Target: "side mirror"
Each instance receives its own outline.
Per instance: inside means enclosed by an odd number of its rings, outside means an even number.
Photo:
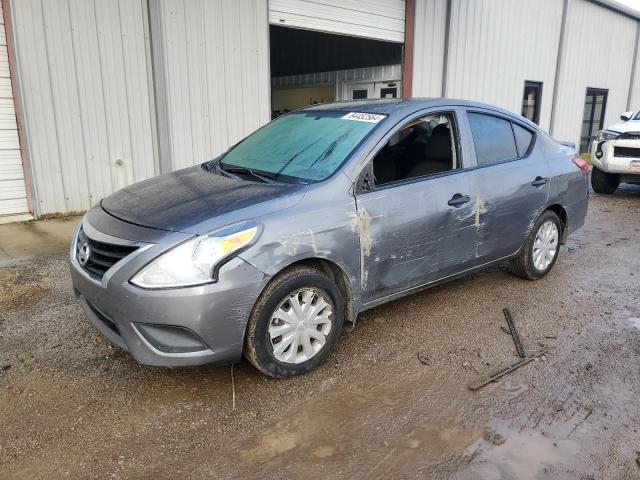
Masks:
[[[624,113],[620,115],[620,119],[624,121],[629,121],[633,116],[634,112],[624,112]]]

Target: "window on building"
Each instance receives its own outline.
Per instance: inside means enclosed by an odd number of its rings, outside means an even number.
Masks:
[[[475,144],[477,161],[478,165],[487,165],[505,160],[517,158],[518,156],[514,134],[510,121],[488,114],[473,112],[469,112],[468,116]]]
[[[539,119],[542,90],[542,82],[525,81],[522,109],[522,116],[539,125]]]
[[[352,98],[355,100],[362,99],[366,99],[368,95],[368,90],[366,89],[354,89],[352,94]]]
[[[607,89],[590,88],[588,87],[586,93],[582,124],[580,147],[580,153],[585,153],[589,151],[589,146],[598,130],[602,129],[604,125],[604,120],[608,91]]]
[[[457,150],[454,119],[452,114],[433,114],[410,121],[394,134],[383,148],[378,152],[373,161],[373,169],[377,185],[383,185],[412,178],[429,176],[459,168]]]

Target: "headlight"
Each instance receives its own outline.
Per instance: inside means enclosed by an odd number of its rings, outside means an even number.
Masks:
[[[620,133],[606,130],[601,130],[596,133],[596,140],[599,141],[604,141],[613,140],[619,136],[620,136]]]
[[[173,248],[155,259],[141,270],[131,279],[131,283],[143,288],[159,288],[193,286],[212,282],[215,267],[234,253],[252,243],[258,234],[258,227],[254,226],[237,232],[227,234],[218,232],[198,237]]]

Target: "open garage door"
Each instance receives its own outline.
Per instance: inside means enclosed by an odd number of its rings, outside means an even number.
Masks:
[[[269,24],[296,28],[348,35],[400,43],[404,41],[405,15],[405,0],[269,0]]]
[[[367,98],[400,98],[402,94],[402,64],[405,35],[405,19],[407,6],[405,0],[269,0],[268,13],[270,30],[271,114],[272,118],[311,104]]]

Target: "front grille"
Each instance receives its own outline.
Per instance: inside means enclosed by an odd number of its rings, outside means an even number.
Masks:
[[[97,279],[101,279],[108,269],[137,249],[138,247],[99,242],[90,238],[81,230],[79,236],[76,247],[76,258],[84,270]]]
[[[614,157],[636,158],[640,158],[640,148],[622,147],[614,147]]]

